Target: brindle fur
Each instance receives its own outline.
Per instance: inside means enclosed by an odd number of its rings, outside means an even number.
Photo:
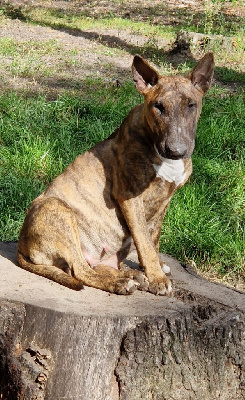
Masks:
[[[18,247],[18,262],[21,267],[73,289],[79,290],[85,285],[120,294],[132,293],[138,286],[149,289],[153,294],[171,294],[172,290],[171,283],[163,271],[159,255],[159,240],[162,222],[173,193],[186,182],[192,171],[191,155],[194,148],[196,128],[201,109],[202,96],[210,86],[214,67],[212,53],[207,53],[186,78],[178,76],[162,77],[141,57],[135,55],[132,67],[133,77],[137,90],[144,95],[144,103],[133,108],[120,127],[108,139],[101,142],[79,157],[59,176],[50,185],[32,204],[25,219],[20,235]],[[144,275],[137,271],[116,269],[135,245]]]

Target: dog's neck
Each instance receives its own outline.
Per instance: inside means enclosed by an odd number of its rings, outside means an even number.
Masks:
[[[186,178],[185,167],[184,163],[182,159],[176,160],[169,159],[161,157],[162,161],[161,165],[156,164],[152,164],[156,172],[156,176],[160,178],[165,181],[167,181],[171,183],[174,182],[176,186],[178,186],[185,181]]]
[[[150,158],[150,153],[152,153],[152,156],[155,156],[154,141],[154,136],[149,125],[146,117],[145,116],[144,108],[144,104],[141,104],[134,107],[124,121],[120,128],[123,136],[123,140],[125,140],[125,133],[129,135],[128,138],[133,137],[133,142],[138,141],[147,146],[147,152]],[[129,129],[124,129],[126,125]]]

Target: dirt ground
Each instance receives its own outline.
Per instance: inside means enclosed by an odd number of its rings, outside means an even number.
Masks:
[[[4,73],[1,73],[0,84],[2,88],[28,91],[39,93],[56,94],[76,87],[80,88],[83,81],[86,77],[101,78],[106,81],[122,80],[130,77],[130,68],[133,56],[127,50],[112,52],[108,51],[109,46],[105,41],[110,42],[110,46],[114,48],[121,43],[125,42],[125,46],[143,46],[147,41],[147,37],[137,35],[133,35],[128,31],[119,32],[113,29],[106,31],[102,29],[95,29],[92,31],[71,32],[38,25],[31,25],[17,19],[16,20],[8,19],[5,23],[0,25],[0,37],[7,37],[21,42],[25,41],[42,42],[55,41],[59,50],[55,55],[49,54],[40,56],[42,64],[48,66],[53,69],[53,73],[48,76],[44,76],[37,71],[34,76],[23,76],[13,75],[10,71],[6,73],[6,64],[2,66]],[[66,53],[70,53],[74,50],[73,65],[66,61]],[[12,56],[6,62],[12,63]],[[102,35],[105,40],[102,42]]]
[[[81,89],[86,77],[98,77],[109,82],[119,82],[125,79],[130,79],[130,70],[133,54],[137,53],[143,55],[147,52],[167,55],[166,61],[171,65],[173,73],[178,72],[178,63],[189,59],[185,54],[170,54],[175,42],[168,39],[150,38],[146,35],[138,34],[132,34],[129,29],[107,29],[97,28],[80,30],[59,26],[29,23],[25,18],[24,10],[29,7],[33,9],[41,6],[42,9],[53,10],[63,13],[79,13],[97,18],[110,15],[115,17],[128,18],[134,21],[149,21],[155,24],[173,25],[177,26],[190,18],[194,24],[204,9],[204,2],[191,0],[143,1],[122,1],[118,2],[112,1],[58,1],[14,0],[7,3],[0,0],[0,5],[9,4],[7,14],[9,18],[0,20],[0,37],[11,38],[20,42],[44,42],[54,41],[56,45],[56,52],[39,55],[36,66],[34,60],[30,60],[30,71],[14,74],[11,70],[13,62],[13,56],[5,57],[0,63],[0,85],[1,89],[49,94],[52,98],[66,90]],[[244,10],[240,6],[228,2],[223,4],[222,11],[227,18],[239,19],[242,15]],[[50,69],[49,73],[43,74],[40,69],[44,66]],[[194,58],[199,58],[203,54],[197,52]],[[73,51],[72,61],[68,59]]]
[[[140,20],[144,21],[149,20],[149,15],[151,15],[151,20],[153,23],[176,24],[179,22],[183,22],[187,14],[193,15],[204,12],[205,2],[202,0],[145,0],[131,0],[130,2],[125,0],[118,1],[112,0],[85,0],[81,1],[71,0],[46,0],[42,1],[34,0],[12,0],[7,3],[16,7],[28,6],[50,8],[58,10],[63,10],[80,13],[88,16],[99,17],[104,17],[110,15],[130,18],[133,20]],[[241,2],[222,1],[222,12],[233,17],[241,17],[245,13]],[[181,14],[179,14],[179,10],[181,10]]]

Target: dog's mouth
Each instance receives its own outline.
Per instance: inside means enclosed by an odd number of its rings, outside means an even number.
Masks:
[[[168,148],[165,152],[164,151],[165,155],[164,157],[168,159],[177,160],[181,159],[188,158],[188,156],[186,152],[182,154],[177,154],[171,151],[169,151]]]
[[[155,149],[159,158],[162,158],[176,160],[186,158],[188,158],[188,155],[186,154],[177,154],[170,150],[165,148],[164,146],[164,150],[161,145],[161,144],[155,144]]]
[[[155,149],[157,153],[157,154],[160,158],[164,158],[169,159],[176,160],[189,158],[191,156],[192,152],[189,152],[187,148],[177,149],[170,149],[167,145],[166,147],[165,142],[163,146],[161,143],[157,143],[156,145],[155,143]]]
[[[160,158],[166,158],[165,153],[165,152],[159,144],[155,144],[154,146],[157,154]]]

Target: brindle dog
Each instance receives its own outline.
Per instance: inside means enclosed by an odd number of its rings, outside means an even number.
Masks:
[[[201,110],[202,97],[210,86],[213,74],[214,64],[212,53],[207,53],[187,76],[161,76],[143,59],[139,55],[134,57],[132,68],[133,77],[136,89],[144,96],[144,103],[133,108],[121,125],[109,138],[99,143],[79,157],[59,176],[50,185],[32,204],[25,219],[20,235],[18,247],[18,260],[20,267],[53,280],[70,288],[78,290],[85,285],[119,294],[131,293],[138,287],[148,288],[151,293],[163,295],[172,293],[171,282],[163,271],[163,264],[159,258],[159,240],[162,222],[173,193],[186,182],[192,171],[191,155],[194,149],[196,129]],[[118,268],[135,245],[144,274],[134,270],[125,271]]]

